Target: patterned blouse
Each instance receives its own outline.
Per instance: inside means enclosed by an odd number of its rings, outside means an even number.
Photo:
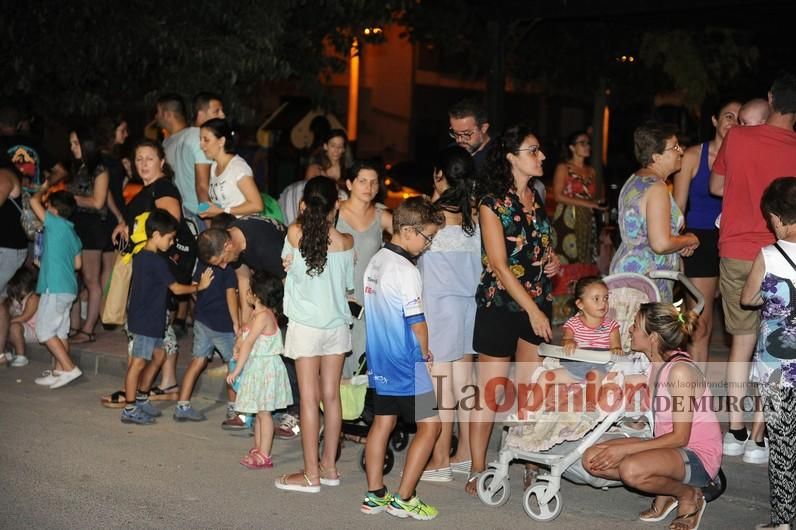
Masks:
[[[511,191],[504,197],[499,199],[490,195],[484,197],[479,204],[489,207],[497,216],[503,226],[507,258],[510,269],[540,308],[547,313],[552,302],[552,281],[543,272],[544,262],[540,267],[533,264],[552,252],[550,235],[551,225],[538,194],[534,191],[533,211],[526,211],[517,195]],[[479,285],[476,292],[476,301],[479,307],[493,307],[515,312],[524,311],[506,290],[490,266],[485,247],[482,241],[482,261],[483,269]]]

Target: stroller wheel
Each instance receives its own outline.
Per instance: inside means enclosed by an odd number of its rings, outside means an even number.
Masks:
[[[477,483],[477,490],[478,496],[483,503],[489,506],[498,507],[504,505],[509,499],[511,492],[509,477],[506,475],[498,476],[498,471],[495,469],[488,469],[482,473]]]
[[[402,451],[408,446],[409,440],[409,433],[406,429],[399,425],[393,432],[390,439],[390,445],[394,451]]]
[[[548,488],[546,484],[537,483],[526,490],[523,499],[523,507],[527,515],[533,519],[541,522],[550,521],[556,518],[560,513],[562,509],[562,505],[560,493],[556,492],[554,496],[545,503],[540,502],[546,493]]]
[[[452,436],[450,452],[449,456],[451,456],[451,457],[455,455],[458,448],[458,445],[459,441],[458,436],[454,434]]]
[[[383,474],[389,474],[392,469],[394,465],[395,458],[393,450],[388,446],[386,449],[383,467]],[[366,455],[365,451],[366,447],[364,445],[360,451],[360,455],[359,464],[362,471],[366,473]]]

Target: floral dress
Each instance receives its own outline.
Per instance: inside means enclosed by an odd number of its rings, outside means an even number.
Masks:
[[[761,294],[763,301],[759,334],[754,357],[754,366],[751,377],[753,381],[764,384],[774,384],[786,388],[796,387],[796,272],[773,245],[761,249],[767,268],[761,286]],[[780,248],[791,250],[791,260],[796,259],[796,244],[779,241]]]
[[[619,196],[619,211],[621,243],[611,262],[610,274],[626,272],[646,274],[654,270],[681,271],[681,259],[679,253],[658,254],[653,251],[649,243],[647,219],[640,212],[641,200],[651,186],[657,182],[656,177],[633,174],[624,185]],[[684,225],[684,217],[670,193],[670,229],[672,235],[678,235]],[[666,280],[655,280],[661,296],[661,302],[672,302],[673,294],[673,282]]]
[[[554,245],[563,269],[569,264],[595,264],[596,225],[592,209],[585,207],[558,203],[553,219],[553,230]],[[596,180],[594,175],[584,176],[577,172],[573,166],[567,164],[567,177],[563,191],[564,196],[591,201],[595,201],[596,191]]]
[[[240,384],[235,405],[235,411],[242,413],[257,413],[263,411],[272,411],[284,408],[293,403],[290,385],[284,363],[280,356],[284,351],[281,330],[277,329],[271,336],[263,333],[256,339],[240,377]],[[246,325],[242,330],[244,339],[248,334],[250,329]]]
[[[552,300],[552,282],[543,272],[544,262],[540,265],[532,265],[548,256],[552,253],[551,238],[551,225],[538,194],[534,190],[534,202],[532,210],[526,211],[518,196],[510,190],[505,197],[499,198],[489,195],[484,197],[480,204],[489,208],[496,214],[503,227],[507,260],[511,270],[540,309],[550,316]],[[500,309],[515,312],[523,311],[498,279],[489,262],[484,245],[482,241],[482,261],[483,269],[476,293],[476,300],[478,307]]]

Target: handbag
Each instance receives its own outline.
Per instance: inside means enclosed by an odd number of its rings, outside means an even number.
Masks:
[[[31,241],[35,239],[37,233],[43,229],[43,225],[30,206],[30,194],[23,190],[19,198],[16,200],[10,197],[9,198],[15,206],[20,211],[20,223],[27,238]],[[21,202],[22,206],[16,202],[18,200]]]

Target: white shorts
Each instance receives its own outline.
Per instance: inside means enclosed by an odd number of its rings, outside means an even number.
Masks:
[[[43,293],[41,295],[36,318],[36,335],[39,342],[43,343],[56,336],[63,340],[68,338],[70,322],[70,310],[76,296],[72,294],[59,294]]]
[[[288,325],[285,341],[285,356],[294,359],[305,357],[321,356],[325,355],[342,354],[349,352],[352,348],[351,331],[348,324],[331,329],[316,328],[290,321]]]

